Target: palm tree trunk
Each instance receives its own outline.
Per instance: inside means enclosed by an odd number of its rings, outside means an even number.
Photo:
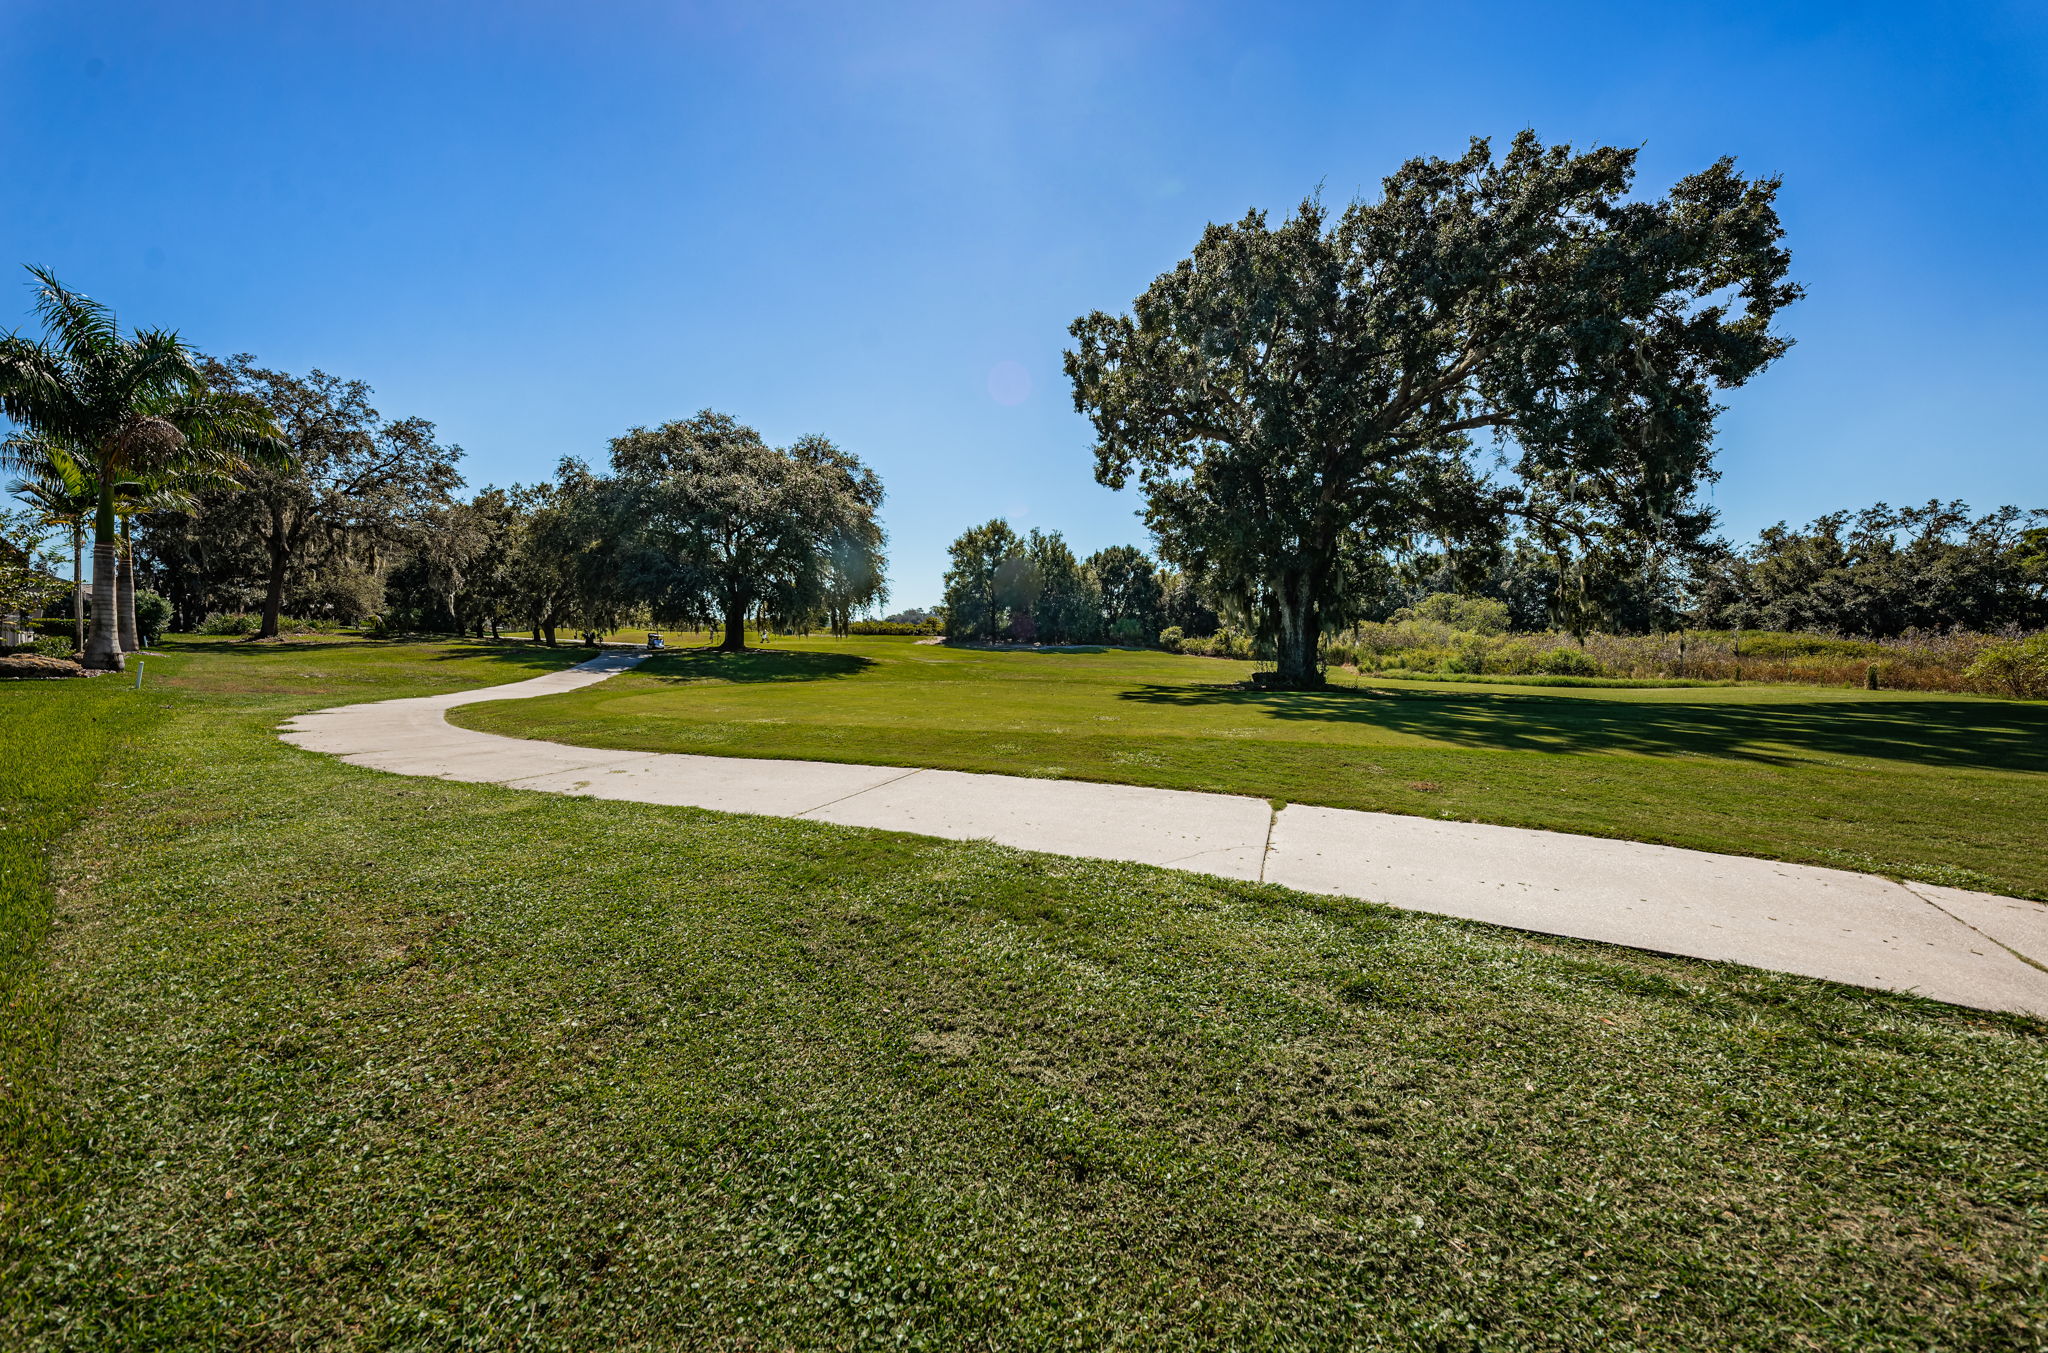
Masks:
[[[116,533],[111,482],[102,483],[94,527],[94,565],[92,621],[82,660],[85,667],[106,671],[124,671],[125,662],[118,638],[117,619],[117,586]]]
[[[83,555],[84,526],[82,517],[73,521],[72,528],[74,564],[73,577],[73,601],[75,636],[74,649],[82,654],[86,641],[82,559]]]
[[[124,652],[136,652],[142,648],[135,616],[135,592],[132,554],[133,550],[130,523],[124,519],[121,528],[121,542],[119,572],[117,580],[119,608],[118,621],[119,641]]]

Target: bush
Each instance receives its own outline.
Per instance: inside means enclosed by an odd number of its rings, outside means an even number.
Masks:
[[[84,676],[82,666],[67,657],[53,657],[34,652],[22,652],[0,657],[0,678],[23,679],[40,679]]]
[[[2048,631],[2024,639],[1995,644],[1982,650],[1966,673],[1974,688],[2019,699],[2048,700]]]
[[[135,595],[134,601],[135,621],[141,642],[146,646],[154,643],[162,634],[172,615],[172,607],[164,597],[152,591],[140,590]]]
[[[1461,596],[1449,593],[1433,593],[1412,607],[1400,608],[1392,618],[1396,623],[1419,620],[1446,625],[1455,630],[1490,635],[1504,634],[1510,625],[1510,612],[1505,603],[1491,598]]]
[[[1111,644],[1124,647],[1142,647],[1145,643],[1145,637],[1143,623],[1134,617],[1125,617],[1113,623],[1108,629],[1108,639]]]
[[[1250,636],[1233,628],[1221,629],[1207,641],[1203,649],[1207,656],[1243,660],[1250,660],[1253,655],[1253,644]],[[1196,651],[1185,643],[1182,651]]]
[[[248,613],[209,614],[199,626],[198,634],[212,636],[243,636],[256,634],[262,625],[260,616]]]
[[[1448,672],[1464,674],[1482,674],[1488,670],[1488,649],[1484,640],[1476,633],[1462,635],[1453,649],[1442,661],[1442,669]]]
[[[63,659],[70,659],[75,651],[73,635],[68,632],[60,637],[40,636],[35,639],[21,651],[31,652],[42,656]]]
[[[935,618],[917,622],[878,620],[861,620],[851,622],[848,628],[851,635],[882,636],[924,636],[939,633],[939,623]]]
[[[1159,632],[1158,643],[1160,647],[1169,652],[1181,652],[1184,638],[1183,630],[1177,626],[1170,626]]]
[[[1535,665],[1538,673],[1551,675],[1596,677],[1604,674],[1601,664],[1583,652],[1576,649],[1560,647],[1552,649],[1540,657]]]

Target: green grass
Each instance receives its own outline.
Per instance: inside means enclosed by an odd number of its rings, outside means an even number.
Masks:
[[[1121,650],[1053,654],[949,649],[895,638],[789,641],[747,656],[681,651],[586,690],[534,700],[471,705],[450,715],[463,726],[590,746],[907,765],[1133,783],[1612,836],[1854,869],[2048,899],[2048,705],[1953,695],[1786,686],[1560,689],[1358,678],[1359,685],[1314,694],[1240,690],[1246,663]]]
[[[48,1078],[55,1054],[58,1017],[45,956],[51,921],[48,853],[89,805],[112,758],[152,724],[161,701],[141,697],[116,677],[88,682],[12,682],[0,690],[0,1223],[7,1219],[8,1201],[45,1178],[72,1143],[65,1137]]]
[[[67,766],[82,720],[109,719],[98,800],[59,845],[55,935],[34,945],[46,1029],[32,1073],[63,1132],[13,1140],[0,1226],[0,1347],[1327,1348],[2022,1349],[2048,1338],[2048,1172],[2041,1151],[2048,1026],[1746,970],[1565,942],[1249,884],[799,822],[580,800],[373,773],[279,743],[278,720],[319,705],[515,678],[577,656],[511,649],[306,643],[181,646],[141,698],[95,682],[35,689],[32,720],[5,719],[15,757]],[[81,771],[55,797],[77,812]]]
[[[1387,668],[1361,674],[1353,668],[1335,673],[1333,680],[1341,687],[1356,689],[1364,685],[1395,681],[1437,684],[1477,684],[1512,687],[1518,686],[1623,689],[1669,689],[1729,686],[1738,683],[1684,678],[1625,678],[1534,673],[1506,675],[1428,672],[1396,668]]]

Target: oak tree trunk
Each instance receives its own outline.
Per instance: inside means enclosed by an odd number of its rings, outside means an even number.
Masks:
[[[719,647],[720,651],[743,652],[746,646],[745,639],[746,615],[751,598],[741,595],[727,598],[724,608],[724,633],[723,640]]]
[[[1320,615],[1314,601],[1315,589],[1307,575],[1289,575],[1275,588],[1274,619],[1275,669],[1268,684],[1284,689],[1314,689],[1324,684],[1319,661]]]
[[[276,638],[280,631],[282,605],[289,560],[288,548],[281,536],[273,536],[269,548],[270,558],[263,611],[257,638]]]

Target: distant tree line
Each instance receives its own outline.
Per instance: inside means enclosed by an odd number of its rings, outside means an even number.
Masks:
[[[1453,563],[1442,553],[1423,553],[1391,574],[1387,588],[1352,619],[1379,620],[1434,593],[1450,593],[1495,599],[1506,607],[1510,629],[1639,634],[1687,627],[1818,633],[1884,639],[1915,632],[1995,632],[2048,628],[2048,511],[2006,506],[1978,515],[1960,501],[1935,501],[1903,510],[1882,503],[1860,510],[1828,513],[1799,528],[1779,521],[1744,546],[1716,537],[1609,566],[1551,551],[1524,535],[1495,551]]]
[[[2003,507],[1976,516],[1964,503],[1935,501],[1916,508],[1873,507],[1827,514],[1798,529],[1779,522],[1742,547],[1716,537],[1613,565],[1550,549],[1527,534],[1461,557],[1428,550],[1383,565],[1378,588],[1327,614],[1333,627],[1416,615],[1445,620],[1456,610],[1460,628],[1482,631],[1646,634],[1684,629],[1750,629],[1888,639],[1914,633],[2029,631],[2048,628],[2048,511]],[[981,641],[1153,643],[1169,627],[1191,639],[1210,636],[1226,624],[1247,630],[1255,623],[1230,595],[1205,594],[1203,585],[1127,546],[1077,560],[1058,532],[1017,534],[1000,518],[965,532],[952,544],[944,611],[948,636]]]
[[[459,448],[444,444],[426,419],[385,417],[371,404],[368,386],[316,371],[301,377],[263,368],[247,355],[205,364],[213,386],[245,395],[272,412],[292,455],[287,465],[254,468],[230,482],[199,486],[177,507],[143,519],[137,557],[174,608],[173,628],[196,629],[211,615],[255,611],[257,635],[276,635],[289,616],[406,631],[490,634],[524,629],[553,644],[561,631],[606,631],[631,620],[719,629],[727,647],[742,647],[748,622],[844,630],[855,613],[886,598],[881,484],[864,463],[818,435],[776,449],[729,415],[711,411],[616,437],[605,469],[565,458],[549,482],[459,493]]]
[[[1195,633],[1213,633],[1218,617],[1197,598],[1184,575],[1161,568],[1141,550],[1131,546],[1110,547],[1078,559],[1058,531],[1018,533],[1000,517],[964,533],[949,546],[950,566],[945,576],[944,629],[949,639],[981,642],[1004,641],[1047,644],[1110,643],[1132,646],[1153,644],[1162,628],[1178,624]]]
[[[85,666],[117,669],[160,624],[277,636],[288,621],[494,635],[523,626],[553,644],[560,629],[607,630],[629,619],[720,628],[725,647],[743,647],[748,623],[846,632],[856,613],[887,600],[881,482],[858,458],[815,434],[778,449],[728,415],[712,411],[613,438],[604,470],[564,458],[551,481],[461,493],[460,448],[443,442],[428,419],[382,415],[367,384],[315,370],[301,376],[262,366],[248,353],[217,360],[194,352],[169,330],[122,331],[109,308],[65,287],[46,270],[31,269],[44,336],[0,335],[0,469],[21,506],[0,511],[0,611],[43,611],[69,592],[76,645]],[[63,587],[52,541],[70,544],[71,585]],[[90,629],[86,623],[83,555],[92,540]]]

